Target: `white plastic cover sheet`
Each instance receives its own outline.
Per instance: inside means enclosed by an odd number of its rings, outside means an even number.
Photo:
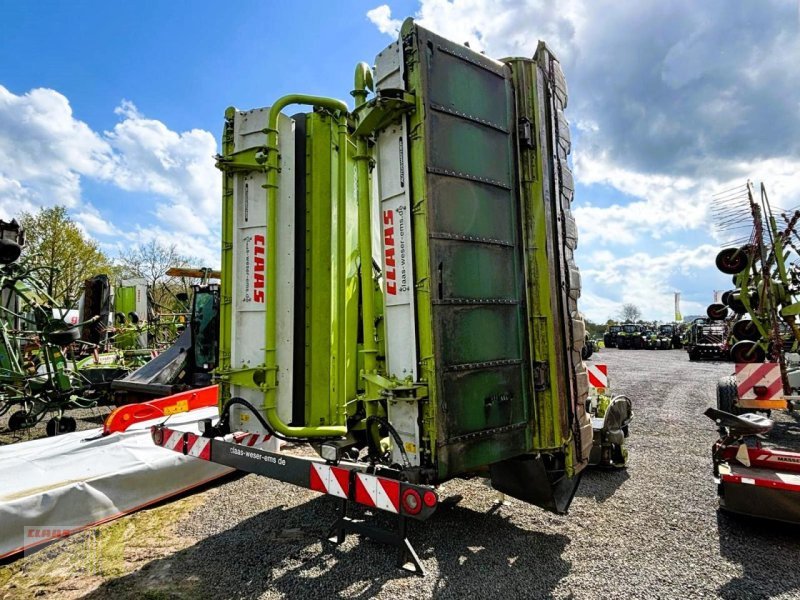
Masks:
[[[162,418],[131,426],[128,431],[100,438],[101,428],[0,447],[0,558],[19,552],[31,546],[31,539],[26,543],[26,530],[31,538],[31,527],[38,529],[33,540],[41,544],[41,530],[68,530],[71,534],[93,525],[116,518],[229,473],[232,469],[163,449],[154,445],[148,428],[166,419]],[[197,432],[197,420],[218,416],[217,407],[208,407],[172,416],[166,422],[171,428]]]

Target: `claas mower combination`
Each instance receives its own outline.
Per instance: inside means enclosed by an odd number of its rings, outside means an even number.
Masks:
[[[277,99],[271,106],[252,110],[226,109],[218,166],[223,173],[219,364],[218,368],[220,419],[204,423],[201,436],[155,426],[153,442],[165,448],[326,493],[339,501],[339,518],[330,531],[332,540],[340,543],[348,532],[360,532],[400,546],[402,563],[420,572],[421,566],[406,536],[407,519],[428,519],[440,503],[438,485],[455,477],[484,476],[500,492],[560,514],[567,511],[592,450],[593,428],[587,409],[588,377],[581,357],[586,329],[578,308],[581,280],[574,258],[578,232],[571,210],[575,183],[567,161],[572,146],[566,116],[567,86],[558,60],[542,42],[532,58],[494,59],[442,38],[407,19],[396,41],[376,56],[374,69],[361,62],[355,70],[354,109],[338,99],[295,94]],[[301,457],[238,443],[243,432],[260,433],[291,442],[310,442],[318,457]],[[391,534],[353,519],[353,503],[396,515],[399,529]]]

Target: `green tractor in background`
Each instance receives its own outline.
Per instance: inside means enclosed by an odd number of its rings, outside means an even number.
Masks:
[[[644,328],[642,325],[631,323],[626,323],[622,325],[622,329],[617,336],[617,348],[622,349],[642,349],[644,346],[644,340],[642,335]]]
[[[605,348],[618,348],[618,336],[622,329],[622,325],[617,324],[613,324],[608,326],[606,331],[603,336],[603,340]]]
[[[654,350],[658,349],[659,344],[658,339],[658,335],[657,330],[649,327],[643,329],[641,336],[642,338],[642,348],[649,350]]]

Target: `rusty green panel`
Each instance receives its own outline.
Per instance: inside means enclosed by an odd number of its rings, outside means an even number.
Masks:
[[[434,111],[429,113],[429,130],[436,132],[435,142],[428,147],[429,169],[441,174],[460,177],[465,175],[472,179],[507,188],[511,187],[511,169],[513,164],[509,159],[509,135],[480,124],[451,114]],[[469,93],[468,87],[463,93]]]
[[[491,304],[469,305],[454,304],[450,305],[434,305],[434,311],[440,318],[436,324],[441,342],[438,353],[444,360],[444,369],[469,370],[490,370],[494,365],[485,364],[500,361],[520,361],[521,357],[519,339],[518,308],[513,305],[495,305]]]
[[[429,208],[441,231],[457,232],[461,235],[510,243],[514,240],[513,197],[507,190],[488,185],[476,185],[473,181],[451,177],[440,177],[430,181],[428,191],[437,198],[437,203]]]
[[[410,144],[424,144],[424,163],[412,166],[425,169],[424,189],[415,189],[415,202],[425,201],[428,232],[415,231],[415,236],[428,235],[430,291],[436,395],[439,399],[436,421],[439,476],[448,477],[524,453],[530,448],[526,354],[524,290],[514,158],[515,154],[512,92],[509,69],[503,65],[415,26],[406,40],[408,70],[421,73],[413,90],[424,106],[424,139],[411,137]]]
[[[501,300],[513,300],[514,296],[513,248],[449,241],[437,240],[431,243],[431,251],[439,257],[442,265],[439,281],[441,288],[438,292],[440,298],[472,299],[476,301],[488,299]]]
[[[450,372],[445,375],[443,381],[445,398],[458,398],[457,402],[449,401],[445,404],[448,431],[453,436],[465,435],[488,427],[496,428],[523,421],[526,416],[519,402],[513,402],[512,396],[495,393],[504,386],[521,387],[520,370],[516,364],[500,367],[484,372]],[[480,406],[480,411],[474,410],[475,406]]]
[[[427,93],[429,105],[442,110],[456,111],[501,129],[506,129],[508,118],[508,105],[506,73],[503,67],[493,61],[474,61],[476,53],[448,42],[444,44],[437,44],[430,38],[427,50],[427,64],[430,72],[435,72],[435,77],[429,78],[430,84]],[[469,90],[468,95],[463,92]]]

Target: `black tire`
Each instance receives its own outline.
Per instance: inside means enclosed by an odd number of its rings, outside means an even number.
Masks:
[[[726,274],[733,275],[740,273],[748,266],[748,256],[745,248],[726,248],[719,252],[715,260],[717,268],[722,272]]]
[[[689,350],[688,353],[689,360],[693,362],[699,360],[699,353],[695,350]]]
[[[732,293],[728,298],[726,303],[728,307],[732,310],[737,314],[745,314],[747,310],[744,304],[741,300],[738,294]]]
[[[10,240],[0,238],[0,264],[7,265],[13,263],[20,257],[22,249],[20,245]]]
[[[77,327],[73,327],[68,329],[50,332],[46,334],[48,342],[54,345],[61,346],[67,346],[80,339],[81,333]]]
[[[71,432],[76,430],[77,424],[74,418],[66,416],[63,416],[59,419],[54,417],[49,420],[46,425],[46,430],[47,436],[51,437],[62,434]]]
[[[721,300],[720,300],[722,304],[729,305],[728,301],[729,301],[730,296],[737,290],[729,290],[724,292],[721,296]]]
[[[757,341],[761,339],[761,336],[756,326],[752,320],[748,319],[742,319],[735,322],[732,329],[732,332],[737,341],[747,340],[750,341]]]
[[[737,415],[744,413],[738,406],[738,393],[735,376],[729,376],[719,379],[717,386],[717,408],[722,411]]]
[[[8,429],[11,431],[17,431],[24,428],[26,424],[27,418],[28,413],[24,410],[18,410],[11,414],[8,421]]]
[[[719,303],[715,303],[707,306],[707,315],[710,319],[717,320],[724,320],[728,315],[728,308],[726,305]]]
[[[764,350],[755,341],[743,340],[736,343],[730,350],[730,359],[736,363],[758,363],[763,362],[766,356]]]

